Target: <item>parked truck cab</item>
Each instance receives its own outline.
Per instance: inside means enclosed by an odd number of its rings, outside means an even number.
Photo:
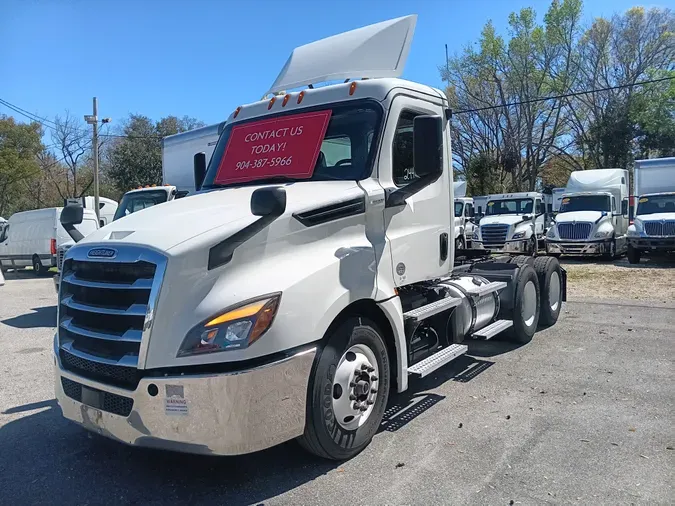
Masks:
[[[452,175],[448,102],[443,91],[400,79],[417,18],[409,15],[296,48],[264,100],[238,107],[229,117],[206,169],[204,155],[195,155],[195,195],[119,219],[71,248],[65,257],[59,297],[58,331],[54,343],[56,397],[65,417],[92,431],[128,444],[204,454],[233,455],[257,451],[296,437],[307,450],[326,459],[347,459],[365,448],[380,427],[390,391],[405,392],[411,379],[423,377],[466,352],[465,340],[501,336],[522,344],[529,342],[538,326],[555,324],[565,296],[565,274],[554,257],[515,262],[486,258],[455,266]],[[65,226],[72,228],[82,214],[74,207],[62,216]],[[341,83],[316,86],[328,77]]]
[[[473,204],[473,199],[469,197],[456,197],[454,200],[454,217],[455,239],[455,248],[459,250],[472,247],[473,234],[476,227],[474,221],[475,214]]]
[[[535,192],[514,193],[489,195],[484,213],[480,219],[479,226],[475,228],[473,236],[473,247],[479,249],[486,249],[497,252],[534,255],[545,245],[543,240],[548,219],[543,195]]]
[[[575,255],[604,255],[611,258],[624,253],[627,247],[626,235],[628,227],[628,171],[621,169],[597,169],[584,171],[576,171],[571,174],[554,224],[547,233],[546,242],[547,252],[552,255],[568,254]]]

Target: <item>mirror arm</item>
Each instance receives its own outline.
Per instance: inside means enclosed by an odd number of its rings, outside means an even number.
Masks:
[[[389,188],[385,190],[385,208],[395,207],[405,205],[407,199],[435,182],[440,178],[441,173],[436,174],[431,174],[427,176],[424,176],[401,188]]]
[[[63,227],[70,236],[76,243],[80,241],[84,238],[84,236],[80,231],[75,228],[74,224],[62,224]]]

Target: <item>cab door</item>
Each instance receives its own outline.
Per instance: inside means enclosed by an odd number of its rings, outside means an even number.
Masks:
[[[437,180],[406,199],[405,205],[384,208],[385,232],[392,260],[392,273],[395,286],[402,286],[423,280],[438,277],[448,273],[453,262],[454,228],[454,210],[452,206],[452,186],[449,182],[450,153],[448,123],[443,119],[444,144],[443,149],[443,173]],[[379,165],[379,179],[387,194],[418,180],[413,161],[413,128],[414,118],[419,115],[437,115],[445,117],[440,97],[437,103],[405,95],[398,95],[393,99],[384,132]]]

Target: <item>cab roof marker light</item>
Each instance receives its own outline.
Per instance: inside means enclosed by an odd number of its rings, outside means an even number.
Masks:
[[[288,102],[290,98],[290,94],[286,94],[282,102],[282,107],[285,107]]]
[[[272,97],[269,102],[268,106],[268,110],[271,110],[272,107],[275,102],[276,98],[277,97]]]
[[[300,104],[302,101],[305,95],[305,91],[301,91],[298,96],[297,103],[298,104]]]
[[[353,81],[350,86],[349,90],[349,94],[351,97],[354,93],[356,89],[357,82],[355,81]]]
[[[238,107],[237,107],[233,115],[233,118],[236,118],[241,110],[242,107],[240,106]]]

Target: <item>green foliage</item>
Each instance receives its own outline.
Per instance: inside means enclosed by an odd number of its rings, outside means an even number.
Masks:
[[[16,123],[12,117],[0,116],[0,215],[11,215],[17,208],[17,202],[26,183],[39,175],[39,167],[36,156],[45,149],[41,141],[41,126],[37,123],[26,124]]]
[[[201,121],[188,117],[178,118],[174,116],[168,116],[155,123],[147,116],[131,114],[122,132],[125,137],[118,139],[109,149],[107,156],[108,165],[107,174],[111,182],[118,191],[123,193],[135,187],[162,183],[162,138],[166,136],[187,131],[204,125]]]

